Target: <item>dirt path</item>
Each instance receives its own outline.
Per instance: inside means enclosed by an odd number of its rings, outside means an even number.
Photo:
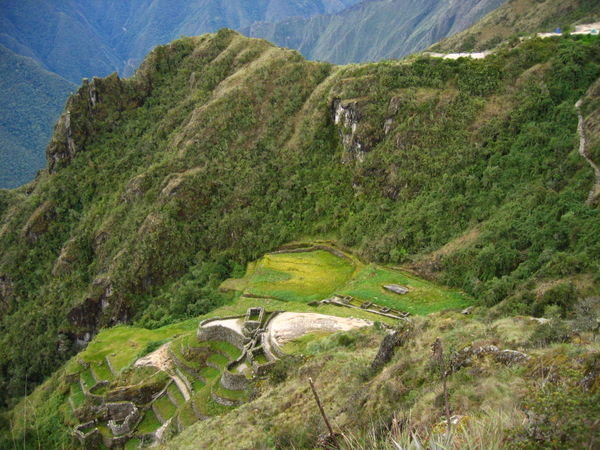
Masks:
[[[174,382],[175,382],[186,401],[190,399],[190,393],[182,379],[173,371],[173,365],[168,353],[170,342],[163,345],[153,352],[139,359],[134,363],[134,367],[152,366],[157,368],[162,371],[166,372]]]
[[[578,116],[578,133],[580,138],[579,153],[588,163],[593,169],[595,176],[595,183],[590,192],[586,204],[591,204],[600,194],[600,169],[590,157],[587,147],[587,142],[585,132],[585,120],[581,112],[582,99],[580,99],[575,106]]]
[[[475,59],[483,59],[492,54],[492,51],[487,50],[489,51],[466,53],[439,53],[429,52],[425,53],[426,55],[437,58],[448,59],[456,59],[464,57]]]

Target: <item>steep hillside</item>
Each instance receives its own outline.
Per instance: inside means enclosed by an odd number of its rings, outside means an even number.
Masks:
[[[143,58],[155,45],[167,43],[181,36],[202,34],[215,31],[223,27],[238,29],[259,21],[277,21],[290,17],[305,17],[317,14],[333,13],[353,4],[359,0],[310,0],[306,1],[242,0],[199,0],[191,1],[139,0],[122,2],[90,0],[67,1],[43,0],[1,0],[0,5],[0,43],[2,47],[2,79],[3,97],[0,103],[1,126],[0,131],[0,188],[11,188],[29,182],[37,171],[45,167],[43,154],[49,138],[51,126],[57,118],[72,88],[66,80],[79,84],[83,77],[105,76],[113,72],[131,75]],[[21,58],[17,70],[12,70],[16,55],[32,58],[26,65]]]
[[[327,61],[339,64],[374,61],[401,57],[424,49],[443,38],[454,34],[467,28],[490,11],[501,5],[506,0],[455,0],[449,1],[427,0],[394,0],[390,1],[365,1],[336,15],[316,16],[305,19],[293,18],[277,23],[257,23],[242,31],[249,36],[263,38],[282,46],[299,50],[307,59]]]
[[[600,41],[594,36],[530,41],[482,60],[449,61],[421,56],[405,61],[342,67],[306,61],[297,53],[225,30],[216,34],[183,39],[154,50],[131,80],[113,76],[86,82],[68,102],[48,149],[49,171],[26,189],[2,194],[0,206],[0,364],[2,405],[11,404],[59,367],[102,328],[129,322],[154,328],[204,314],[229,301],[232,295],[217,289],[225,278],[241,278],[246,263],[286,242],[306,236],[335,238],[353,249],[365,260],[389,264],[409,264],[431,277],[464,290],[489,307],[500,303],[497,313],[545,314],[549,310],[568,318],[577,299],[598,293],[600,244],[598,205],[586,201],[596,179],[588,163],[579,153],[577,101],[585,96],[581,107],[591,130],[596,124],[590,110],[597,101],[597,89],[588,90],[600,75]]]
[[[433,50],[446,52],[455,51],[479,51],[493,48],[501,42],[511,37],[522,35],[530,35],[536,32],[554,31],[557,27],[566,30],[576,23],[591,23],[600,21],[600,3],[594,0],[511,0],[492,12],[472,27],[462,32],[443,40],[434,46]]]
[[[55,119],[63,109],[66,98],[77,87],[64,79],[43,69],[33,59],[17,55],[0,45],[0,186],[6,188],[16,187],[31,181],[38,170],[45,166],[44,150],[51,136]]]

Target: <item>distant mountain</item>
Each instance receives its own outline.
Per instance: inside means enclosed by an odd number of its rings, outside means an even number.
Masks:
[[[278,23],[257,23],[243,30],[244,34],[253,37],[260,37],[282,46],[297,49],[308,59],[323,60],[339,64],[374,61],[397,58],[422,50],[441,39],[465,29],[492,10],[503,4],[506,0],[371,0],[362,2],[338,14],[317,16],[309,18],[291,18]]]
[[[551,31],[558,27],[566,28],[577,22],[588,23],[600,21],[600,0],[511,0],[499,8],[493,11],[472,27],[462,32],[444,39],[432,48],[436,51],[471,51],[484,50],[492,48],[505,39],[520,34],[530,34],[541,31]]]
[[[53,123],[64,106],[64,101],[69,93],[75,89],[75,85],[57,75],[45,70],[31,58],[17,55],[0,44],[0,187],[7,188],[16,187],[30,181],[38,170],[45,165],[44,149],[50,137]]]
[[[239,29],[258,21],[277,21],[293,16],[305,17],[310,15],[336,12],[354,4],[360,0],[138,0],[118,1],[86,0],[0,0],[1,83],[0,104],[0,188],[14,187],[29,181],[37,171],[45,166],[44,149],[51,134],[52,125],[73,86],[70,82],[79,84],[83,77],[104,76],[113,72],[131,75],[143,57],[156,45],[166,43],[183,35],[197,35],[215,31],[224,27]]]
[[[317,14],[336,12],[358,2],[360,0],[191,0],[135,0],[115,2],[96,0],[0,0],[0,43],[18,54],[35,58],[48,69],[78,84],[82,77],[103,76],[115,71],[123,71],[130,74],[147,52],[157,45],[167,43],[182,35],[197,35],[215,31],[224,27],[238,29],[248,26],[257,21],[277,21],[294,16],[305,17]]]

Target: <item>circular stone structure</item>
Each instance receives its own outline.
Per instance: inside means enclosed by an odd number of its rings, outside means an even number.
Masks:
[[[268,337],[271,343],[281,348],[285,343],[310,333],[317,332],[328,332],[332,333],[342,331],[346,331],[367,326],[371,326],[373,322],[364,319],[348,318],[312,313],[302,313],[284,312],[279,314],[270,321],[267,330]]]

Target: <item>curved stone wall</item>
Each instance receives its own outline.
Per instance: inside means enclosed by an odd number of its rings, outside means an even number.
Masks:
[[[213,325],[211,326],[200,326],[197,332],[198,339],[202,341],[225,341],[241,350],[244,350],[244,337],[231,329],[220,325]]]
[[[249,384],[248,380],[244,374],[236,373],[231,372],[231,371],[227,369],[223,371],[222,376],[220,381],[222,386],[227,389],[232,390],[243,390],[247,388]]]

